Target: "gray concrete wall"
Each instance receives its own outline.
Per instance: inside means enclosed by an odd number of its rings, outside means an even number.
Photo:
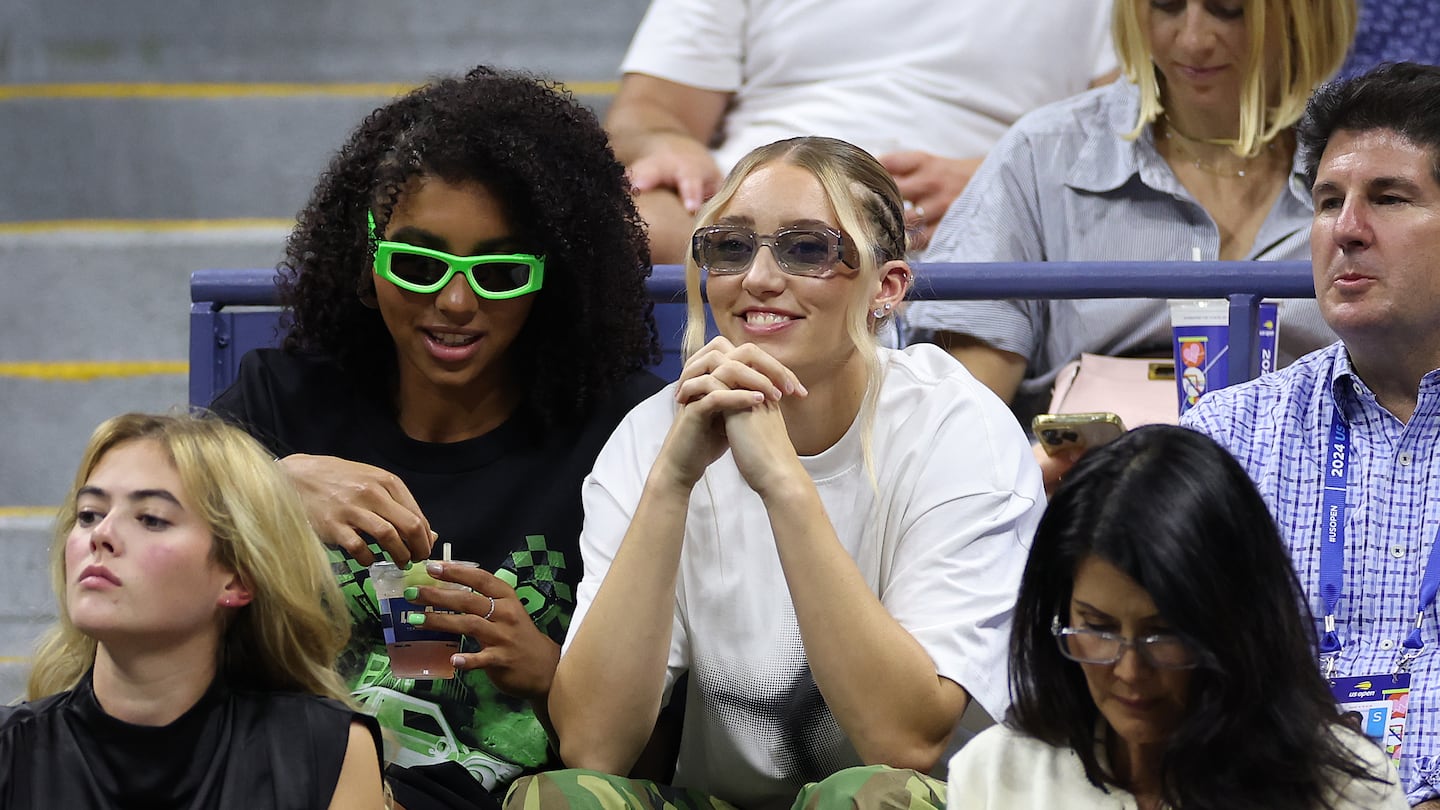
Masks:
[[[623,50],[648,0],[318,0],[218,3],[211,0],[11,0],[0,6],[0,83],[153,81],[166,82],[292,82],[415,81],[482,62],[546,73],[567,80],[613,80]]]

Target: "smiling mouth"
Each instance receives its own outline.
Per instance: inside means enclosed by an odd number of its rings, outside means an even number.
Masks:
[[[766,326],[784,323],[797,320],[792,316],[769,312],[749,311],[744,314],[745,320],[748,325],[759,326]]]
[[[450,347],[460,347],[470,345],[480,340],[481,335],[466,335],[450,333],[437,333],[426,330],[425,333],[429,339],[443,346]]]

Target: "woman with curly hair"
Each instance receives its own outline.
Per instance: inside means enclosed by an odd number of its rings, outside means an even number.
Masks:
[[[1249,477],[1225,449],[1203,434],[1172,426],[1147,426],[1086,454],[1062,483],[1043,516],[1021,580],[1010,645],[1011,707],[1004,721],[967,743],[949,764],[950,810],[1025,810],[1061,807],[1083,810],[1404,810],[1407,802],[1387,753],[1346,724],[1315,664],[1316,641],[1302,592],[1267,506]]]
[[[380,774],[380,733],[374,719],[356,711],[332,665],[350,630],[339,591],[288,478],[253,439],[219,419],[128,414],[109,419],[95,430],[57,521],[50,556],[50,574],[59,605],[58,620],[37,651],[28,689],[29,703],[0,708],[0,807],[91,808],[160,807],[228,810],[322,808],[377,810],[386,804]],[[309,540],[298,554],[286,546]]]
[[[659,357],[644,281],[650,270],[646,239],[623,175],[594,116],[555,85],[482,67],[464,77],[435,81],[368,115],[323,174],[288,243],[278,278],[289,317],[283,348],[253,351],[242,363],[239,379],[213,406],[266,442],[298,484],[316,530],[332,550],[358,627],[341,665],[354,691],[395,731],[400,748],[390,773],[400,803],[409,809],[482,804],[520,773],[550,764],[547,736],[530,706],[544,706],[580,575],[581,482],[616,423],[661,383],[643,370]],[[452,545],[455,558],[479,562],[479,570],[430,562],[433,576],[472,588],[473,594],[421,588],[412,601],[456,611],[456,615],[427,614],[426,628],[466,635],[453,680],[395,678],[383,643],[383,624],[365,568],[382,550],[399,566],[428,558],[437,536]]]

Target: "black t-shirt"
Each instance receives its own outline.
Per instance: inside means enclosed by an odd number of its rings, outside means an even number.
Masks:
[[[89,674],[74,690],[13,707],[0,707],[0,808],[84,808],[97,810],[307,810],[329,806],[341,772],[352,722],[359,721],[371,728],[379,757],[379,729],[373,719],[323,697],[291,693],[233,692],[218,681],[183,715],[164,727],[135,726],[107,715],[95,698]]]
[[[236,383],[216,399],[212,408],[262,441],[278,456],[300,453],[335,456],[382,468],[402,478],[443,543],[451,542],[453,558],[474,561],[514,586],[537,626],[557,642],[564,641],[582,571],[577,541],[583,523],[580,487],[609,435],[629,410],[664,384],[648,372],[635,374],[581,422],[542,432],[522,411],[488,434],[460,442],[439,444],[415,441],[404,434],[386,400],[358,387],[330,361],[261,348],[244,356]],[[336,550],[331,551],[356,627],[340,668],[358,699],[394,732],[398,743],[391,775],[400,802],[409,808],[473,806],[484,799],[469,789],[476,782],[499,796],[518,775],[558,766],[528,702],[499,693],[482,671],[470,671],[453,680],[411,680],[392,677],[382,637],[380,616],[366,570]]]

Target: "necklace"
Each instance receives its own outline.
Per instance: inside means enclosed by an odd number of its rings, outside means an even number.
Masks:
[[[1239,169],[1229,165],[1224,167],[1213,161],[1206,161],[1191,144],[1229,145],[1235,142],[1224,139],[1199,139],[1188,136],[1177,130],[1166,116],[1164,131],[1164,139],[1173,145],[1179,157],[1193,165],[1196,169],[1213,176],[1229,178],[1243,178],[1255,174],[1251,165],[1263,158],[1268,160],[1276,150],[1276,141],[1267,142],[1263,151],[1253,157],[1237,158],[1241,162]]]

